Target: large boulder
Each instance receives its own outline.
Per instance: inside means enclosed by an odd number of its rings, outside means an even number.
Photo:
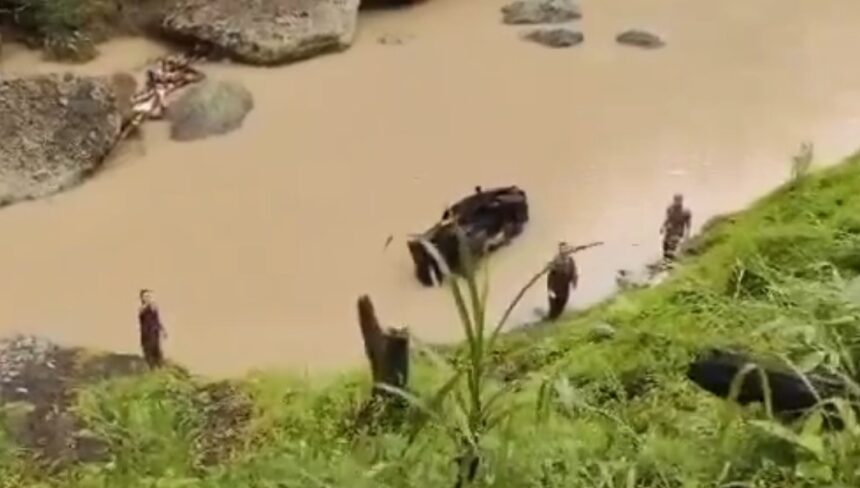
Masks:
[[[355,35],[360,0],[178,0],[168,10],[162,22],[162,28],[169,35],[201,42],[211,45],[236,60],[250,64],[265,65],[274,65],[311,57],[322,53],[344,49],[350,46]]]
[[[167,118],[171,123],[171,136],[174,140],[187,141],[230,132],[239,128],[248,113],[253,107],[253,99],[251,93],[240,83],[229,81],[220,81],[208,79],[185,93],[167,109]]]
[[[503,23],[508,24],[533,24],[562,23],[581,18],[581,8],[572,0],[517,0],[502,7]]]
[[[108,78],[77,77],[68,75],[44,75],[20,78],[0,78],[0,177],[0,205],[22,200],[50,195],[77,183],[97,169],[115,144],[119,135],[122,119],[113,85]]]

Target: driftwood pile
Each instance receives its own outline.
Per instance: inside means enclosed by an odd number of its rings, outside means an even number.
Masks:
[[[201,58],[180,54],[162,57],[156,60],[153,67],[147,70],[147,77],[143,87],[132,98],[132,114],[124,124],[120,139],[125,138],[145,121],[149,119],[157,119],[161,118],[166,108],[167,99],[174,93],[185,87],[203,80],[205,76],[191,66]]]

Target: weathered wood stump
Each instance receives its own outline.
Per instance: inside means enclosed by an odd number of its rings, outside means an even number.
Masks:
[[[384,386],[403,390],[407,389],[409,374],[409,335],[406,328],[389,328],[385,330],[381,327],[371,300],[366,294],[358,299],[358,310],[359,324],[373,380],[372,396],[370,400],[361,410],[358,415],[358,423],[364,425],[377,423],[381,421],[397,421],[408,405],[405,399]]]

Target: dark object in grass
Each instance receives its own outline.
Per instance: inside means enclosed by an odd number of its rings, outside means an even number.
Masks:
[[[840,379],[832,375],[817,373],[805,374],[808,384],[799,374],[788,368],[777,365],[767,364],[743,354],[715,348],[711,348],[691,363],[688,368],[687,377],[702,388],[721,398],[729,399],[733,380],[749,363],[756,367],[748,371],[740,384],[735,401],[742,405],[758,402],[764,403],[765,392],[760,371],[764,372],[770,392],[770,399],[773,412],[786,420],[792,420],[800,417],[818,404],[819,399],[826,400],[846,393],[846,384]]]
[[[358,305],[359,324],[364,342],[365,350],[371,369],[375,394],[391,394],[378,386],[382,384],[399,389],[405,389],[408,383],[409,363],[409,337],[407,329],[382,329],[377,318],[373,305],[369,297],[365,295],[359,298]]]
[[[434,245],[452,273],[459,273],[463,271],[458,235],[458,227],[466,237],[466,244],[474,257],[481,257],[507,244],[522,232],[529,219],[529,213],[526,193],[516,185],[486,190],[476,187],[474,194],[462,199],[444,212],[441,221],[419,236],[409,240],[407,244],[415,266],[415,273],[418,280],[427,287],[442,283],[444,278],[442,271],[434,258],[421,243],[422,238]]]

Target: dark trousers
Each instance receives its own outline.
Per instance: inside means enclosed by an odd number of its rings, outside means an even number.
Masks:
[[[549,307],[548,320],[556,320],[564,311],[570,296],[570,289],[568,285],[552,291],[555,292],[549,294]]]
[[[681,235],[665,235],[663,242],[663,255],[665,259],[673,259],[676,257],[679,246],[683,236]]]
[[[160,367],[163,363],[163,356],[160,338],[156,332],[142,335],[141,340],[141,344],[144,358],[150,368],[155,368]]]

